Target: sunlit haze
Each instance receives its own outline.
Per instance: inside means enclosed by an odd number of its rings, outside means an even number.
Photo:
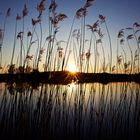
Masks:
[[[67,70],[74,73],[74,72],[78,71],[75,65],[71,63],[68,65],[68,66]]]

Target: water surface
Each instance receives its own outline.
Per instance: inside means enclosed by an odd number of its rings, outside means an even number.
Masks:
[[[73,83],[66,85],[58,85],[40,84],[37,86],[32,86],[27,83],[12,84],[2,83],[0,85],[0,136],[3,137],[9,136],[15,138],[38,138],[55,139],[62,138],[60,139],[68,138],[87,139],[118,138],[130,139],[134,138],[139,135],[140,129],[140,85],[135,83],[122,82],[124,83],[110,83],[105,85],[99,83],[83,84],[79,84]]]

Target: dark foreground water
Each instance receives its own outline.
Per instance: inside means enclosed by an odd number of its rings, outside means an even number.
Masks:
[[[1,83],[0,86],[0,139],[12,138],[25,139],[29,138],[32,139],[47,139],[45,140],[54,139],[85,139],[89,140],[96,139],[106,139],[104,138],[113,139],[136,139],[136,137],[140,138],[140,84],[123,82],[125,83],[112,83],[105,85],[97,83],[89,84],[76,84],[74,83],[66,85],[57,85],[41,84],[33,88],[31,85],[25,84],[7,84]]]

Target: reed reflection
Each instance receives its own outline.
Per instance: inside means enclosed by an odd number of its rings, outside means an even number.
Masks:
[[[1,90],[0,99],[0,136],[5,137],[7,133],[10,137],[21,137],[26,138],[30,137],[43,138],[43,137],[50,138],[68,138],[66,137],[86,139],[101,138],[105,137],[106,138],[114,137],[119,138],[120,136],[126,139],[133,138],[137,136],[140,129],[140,92],[140,85],[135,83],[112,83],[105,85],[97,83],[89,84],[78,84],[74,82],[68,85],[57,85],[41,84],[35,88],[28,84],[5,84],[3,89]]]

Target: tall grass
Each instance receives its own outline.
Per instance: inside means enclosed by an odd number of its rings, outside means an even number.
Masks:
[[[0,138],[7,138],[7,137],[23,139],[29,138],[42,139],[62,139],[66,138],[77,139],[99,139],[112,138],[133,139],[139,136],[140,126],[140,85],[136,83],[116,83],[102,84],[98,83],[86,84],[77,84],[73,79],[71,84],[65,85],[51,85],[39,83],[32,83],[34,84],[15,82],[17,83],[4,83],[2,88],[0,88]],[[31,27],[26,31],[25,27],[26,17],[30,14],[26,4],[25,4],[21,14],[17,14],[15,23],[14,40],[11,61],[8,70],[9,73],[38,72],[42,63],[44,66],[44,71],[62,71],[66,70],[73,56],[74,62],[77,67],[77,71],[82,72],[92,72],[96,73],[100,72],[121,73],[131,74],[140,72],[139,69],[140,38],[139,34],[140,28],[140,24],[136,22],[131,27],[125,28],[120,30],[117,36],[117,53],[114,55],[112,51],[114,47],[112,43],[111,36],[105,16],[99,15],[98,19],[93,24],[87,23],[88,13],[90,7],[94,4],[94,0],[88,0],[75,12],[69,32],[67,41],[57,39],[60,31],[60,21],[63,25],[63,20],[69,17],[64,13],[59,13],[57,7],[59,6],[55,0],[51,0],[50,5],[46,5],[46,0],[41,0],[36,7],[37,17],[31,17]],[[4,26],[0,31],[0,51],[1,55],[0,62],[0,68],[2,65],[2,48],[7,19],[10,14],[10,10],[9,8],[5,17]],[[44,32],[44,26],[43,22],[47,12],[47,27],[48,33]],[[17,49],[17,38],[20,44],[20,49]],[[22,21],[22,27],[19,29],[19,21]],[[75,29],[76,22],[78,22],[79,28]],[[106,42],[110,49],[106,51]],[[90,36],[88,36],[88,32],[87,28],[90,29]],[[14,61],[17,56],[17,62]]]
[[[107,18],[103,15],[99,14],[98,19],[93,24],[87,23],[88,13],[91,7],[94,6],[94,0],[87,0],[75,13],[70,26],[70,32],[69,30],[67,41],[58,38],[60,31],[60,24],[64,24],[64,20],[69,17],[64,13],[59,13],[58,8],[58,4],[55,0],[51,0],[50,4],[46,5],[46,0],[40,0],[35,9],[37,16],[30,19],[31,26],[25,28],[25,24],[27,24],[27,17],[30,17],[28,6],[25,4],[22,11],[21,10],[21,15],[17,14],[15,23],[14,40],[10,63],[8,68],[8,72],[12,73],[38,71],[41,69],[45,71],[56,71],[54,70],[63,71],[67,69],[72,60],[72,56],[78,72],[91,72],[98,73],[102,72],[117,73],[139,73],[139,58],[140,46],[139,48],[140,40],[139,34],[140,28],[140,24],[136,22],[130,27],[125,28],[119,31],[117,36],[117,40],[116,49],[114,43],[112,41],[111,34],[109,30],[110,28],[107,24]],[[6,30],[6,22],[9,15],[10,17],[10,8],[9,8],[5,17],[4,26],[0,31],[0,46],[1,59],[0,65],[2,65],[2,54],[3,39],[6,38],[4,34]],[[92,35],[89,35],[87,29],[90,29]],[[115,56],[113,53],[113,49],[117,50]],[[79,27],[75,29],[75,27],[78,22]],[[49,26],[45,27],[44,28],[44,23]],[[45,19],[47,14],[47,20]],[[17,43],[17,39],[20,41]],[[66,42],[63,45],[62,42]],[[20,45],[20,50],[18,46],[18,45]],[[108,50],[107,52],[106,47]],[[21,21],[21,23],[18,22]]]
[[[6,26],[8,17],[11,15],[11,8],[8,8],[8,9],[5,15],[4,20],[3,26],[4,27],[0,28],[0,68],[2,68],[2,60],[3,56],[2,53],[3,55],[2,49],[3,51],[3,44],[4,46],[3,42],[4,44],[4,39],[6,30]]]

